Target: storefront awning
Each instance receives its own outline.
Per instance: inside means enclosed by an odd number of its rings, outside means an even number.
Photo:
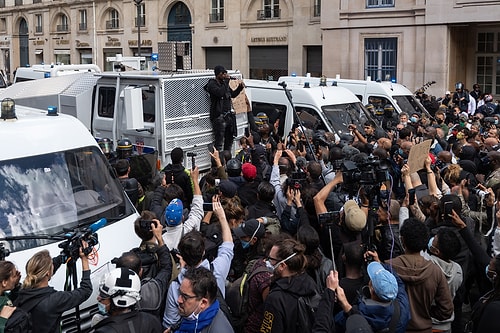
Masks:
[[[43,50],[39,49],[36,49],[35,51],[35,55],[39,55],[43,53]]]

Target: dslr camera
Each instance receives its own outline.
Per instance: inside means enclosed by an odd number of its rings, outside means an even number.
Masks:
[[[286,179],[286,182],[287,186],[292,188],[296,190],[300,190],[302,188],[302,184],[306,181],[306,174],[303,172],[293,172],[291,176]]]

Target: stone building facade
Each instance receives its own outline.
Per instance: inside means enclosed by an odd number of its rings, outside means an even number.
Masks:
[[[275,80],[281,75],[304,74],[334,76],[339,75],[344,78],[394,80],[416,90],[429,82],[437,82],[426,87],[430,93],[439,96],[446,90],[452,90],[456,81],[463,81],[468,89],[477,82],[488,92],[500,97],[500,1],[486,0],[247,0],[239,1],[217,0],[165,0],[127,0],[119,1],[107,0],[0,0],[0,68],[11,74],[17,67],[42,63],[63,63],[67,64],[94,63],[107,70],[113,67],[106,59],[120,53],[125,57],[138,55],[140,42],[140,55],[150,60],[152,55],[159,52],[159,43],[166,42],[176,45],[167,54],[160,52],[160,63],[166,63],[178,68],[212,68],[218,64],[241,71],[244,77]]]

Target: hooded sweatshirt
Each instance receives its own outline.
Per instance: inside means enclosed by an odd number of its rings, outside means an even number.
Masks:
[[[290,277],[279,278],[271,283],[270,292],[265,301],[264,310],[264,318],[261,327],[260,332],[285,333],[299,333],[298,330],[296,318],[298,318],[297,309],[298,311],[298,298],[302,296],[313,296],[316,292],[316,285],[314,281],[306,272]]]
[[[78,306],[90,297],[92,292],[92,285],[90,279],[90,270],[82,271],[82,276],[79,288],[71,291],[56,291],[51,287],[47,287],[31,289],[21,289],[15,303],[16,306],[23,308],[28,308],[37,303],[31,312],[32,318],[32,324],[36,329],[37,333],[60,333],[60,320],[63,313],[68,310]]]
[[[424,257],[429,260],[433,262],[440,267],[446,278],[449,287],[451,298],[454,299],[456,292],[462,283],[463,279],[462,269],[460,265],[453,261],[448,262],[434,255],[429,255],[426,251]],[[434,329],[445,330],[451,329],[451,324],[454,319],[454,314],[448,319],[442,321],[432,318],[433,326]]]
[[[419,254],[404,254],[392,260],[392,266],[406,285],[406,290],[409,298],[411,318],[407,327],[407,332],[432,332],[432,322],[431,317],[440,320],[449,319],[453,313],[453,302],[445,276],[439,267],[432,262],[427,260]]]

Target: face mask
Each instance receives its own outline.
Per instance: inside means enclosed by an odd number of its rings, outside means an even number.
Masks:
[[[240,240],[241,244],[243,249],[246,249],[250,247],[250,242],[242,240]]]
[[[442,124],[444,121],[445,120],[439,118],[437,119],[436,120],[438,124]]]
[[[188,320],[193,321],[198,320],[199,315],[199,311],[197,314],[196,311],[198,310],[199,306],[199,304],[196,309],[195,309],[192,314],[185,318]]]
[[[107,312],[106,305],[100,302],[97,302],[98,308],[99,313],[103,315],[107,315]]]
[[[266,266],[270,271],[274,272],[275,268],[276,267],[272,265],[269,260],[266,260],[265,262]]]
[[[433,254],[431,250],[433,247],[432,243],[433,244],[434,237],[432,237],[429,239],[428,246],[429,247],[427,247],[430,254]]]
[[[491,283],[493,283],[496,278],[496,272],[492,271],[489,270],[489,264],[488,264],[485,269],[486,276]]]
[[[416,117],[411,117],[410,120],[412,123],[416,123],[418,121]]]

